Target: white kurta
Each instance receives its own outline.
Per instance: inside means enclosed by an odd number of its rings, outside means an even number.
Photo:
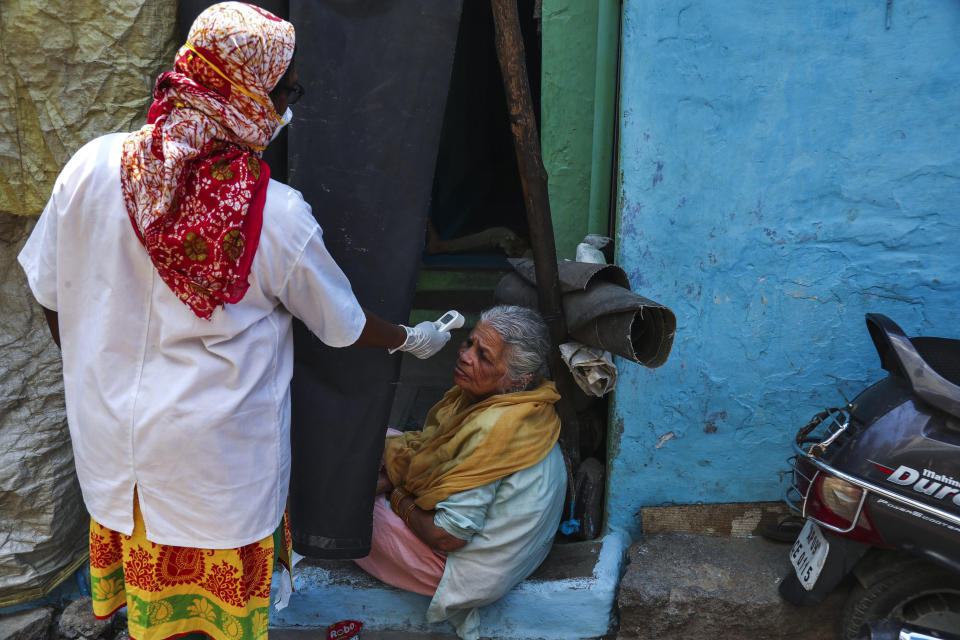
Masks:
[[[67,416],[81,489],[89,513],[99,524],[129,535],[133,528],[132,498],[136,486],[148,539],[161,544],[209,548],[233,548],[267,537],[278,526],[286,503],[290,468],[290,382],[293,367],[291,314],[297,316],[326,344],[337,347],[354,343],[366,322],[348,281],[324,247],[320,229],[298,191],[271,180],[268,187],[261,235],[244,299],[217,309],[210,320],[200,319],[164,284],[135,234],[123,202],[120,177],[121,134],[112,134],[87,143],[68,163],[57,180],[49,202],[19,257],[36,300],[59,314]]]

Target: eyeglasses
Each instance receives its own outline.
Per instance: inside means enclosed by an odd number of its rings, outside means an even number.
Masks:
[[[292,105],[299,101],[303,96],[305,92],[303,86],[298,82],[291,87],[281,87],[288,94],[288,104]]]
[[[293,105],[302,98],[305,92],[303,86],[298,82],[291,86],[276,86],[270,94],[271,98],[275,100],[279,95],[287,95],[287,105]]]

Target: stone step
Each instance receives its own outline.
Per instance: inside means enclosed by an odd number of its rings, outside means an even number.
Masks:
[[[789,544],[770,542],[761,538],[722,538],[673,533],[646,536],[632,545],[628,552],[628,562],[618,596],[620,624],[617,640],[652,639],[715,640],[754,640],[761,638],[808,640],[835,640],[840,637],[840,616],[847,587],[839,588],[818,606],[797,607],[783,601],[777,590],[780,580],[791,568],[788,558]]]
[[[7,640],[46,640],[51,637],[54,617],[54,610],[48,606],[21,611],[0,616],[0,639]]]
[[[498,601],[481,609],[481,635],[502,640],[542,638],[546,640],[578,640],[603,636],[613,627],[613,603],[627,540],[622,534],[611,534],[598,541],[556,545],[538,570]],[[453,637],[449,623],[428,624],[424,618],[430,597],[400,590],[385,584],[363,572],[352,561],[320,561],[303,559],[295,568],[294,593],[287,608],[271,615],[272,638],[312,640],[325,637],[317,633],[336,621],[349,619],[364,622],[364,637],[377,638],[370,632],[402,634],[382,638],[433,637],[425,634],[437,634],[437,640]]]
[[[454,633],[429,633],[405,631],[367,631],[365,627],[361,633],[361,640],[458,640],[458,636]],[[326,630],[270,629],[269,634],[269,640],[327,640]]]

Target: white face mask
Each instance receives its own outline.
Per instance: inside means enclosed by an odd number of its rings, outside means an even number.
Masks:
[[[281,118],[281,122],[277,125],[269,142],[273,142],[277,137],[282,129],[292,121],[293,115],[292,109],[288,106],[285,111]]]

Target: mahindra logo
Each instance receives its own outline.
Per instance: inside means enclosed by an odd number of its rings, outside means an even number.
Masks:
[[[895,484],[903,486],[912,486],[914,491],[942,500],[952,496],[952,502],[960,507],[960,481],[948,476],[938,474],[928,469],[924,469],[922,473],[915,469],[902,465],[895,470],[891,471],[887,468],[876,465],[888,474],[887,480]]]

